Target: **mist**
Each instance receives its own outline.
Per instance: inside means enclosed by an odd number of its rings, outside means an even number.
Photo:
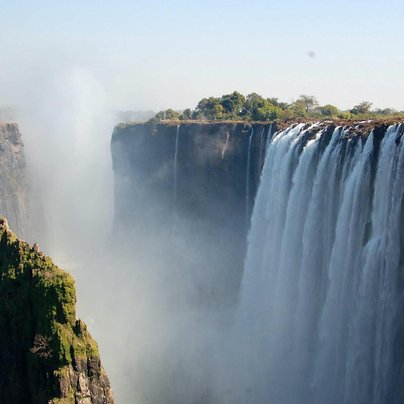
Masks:
[[[346,140],[341,131],[319,137],[300,128],[266,141],[266,131],[242,126],[234,147],[239,154],[228,159],[235,164],[215,171],[232,151],[227,128],[212,134],[192,134],[176,123],[162,134],[128,134],[128,143],[113,142],[113,130],[119,119],[153,115],[149,111],[193,108],[201,98],[239,91],[245,94],[255,92],[289,102],[304,94],[312,94],[324,103],[348,109],[365,99],[381,107],[403,108],[403,52],[402,2],[365,2],[320,3],[312,7],[306,2],[239,2],[152,1],[72,2],[11,2],[2,6],[0,112],[18,122],[24,143],[32,215],[27,238],[76,279],[78,317],[84,320],[97,343],[118,403],[157,404],[333,403],[350,402],[369,404],[372,382],[365,371],[377,363],[381,374],[372,403],[398,403],[398,377],[403,374],[401,348],[394,349],[404,332],[397,314],[403,306],[397,279],[401,279],[404,247],[402,201],[400,189],[404,176],[403,150],[402,129],[393,129],[394,141],[383,142],[383,166],[365,152],[364,142]],[[256,141],[269,146],[277,165],[258,154]],[[221,181],[225,177],[235,181],[230,192]],[[254,201],[265,159],[262,185]],[[346,271],[340,280],[338,269]],[[377,344],[378,354],[370,354]],[[341,358],[336,366],[333,357]]]
[[[226,123],[191,129],[192,124],[159,125],[155,132],[146,132],[145,125],[114,128],[117,121],[102,82],[87,67],[57,63],[27,71],[22,82],[29,83],[26,92],[14,94],[15,114],[24,140],[33,216],[28,238],[77,279],[78,316],[84,320],[100,347],[101,358],[111,381],[117,402],[139,404],[280,402],[294,404],[302,402],[312,403],[369,402],[401,402],[398,381],[401,357],[397,360],[392,349],[401,331],[397,308],[401,305],[398,280],[403,260],[402,213],[404,162],[402,125],[394,125],[378,134],[350,138],[343,128],[298,125],[273,134],[270,126],[235,124],[231,141]],[[377,361],[376,384],[366,370]],[[248,209],[253,211],[248,243],[245,239],[250,225]],[[251,188],[259,187],[255,205]],[[243,274],[244,243],[248,245]],[[378,276],[384,276],[385,282],[379,286]],[[260,187],[261,162],[265,160]]]
[[[138,226],[131,230],[114,226],[114,176],[111,158],[111,137],[114,126],[117,122],[102,83],[85,67],[54,63],[46,67],[36,68],[18,79],[30,85],[20,95],[14,94],[15,119],[19,124],[25,146],[32,212],[29,241],[39,243],[41,250],[52,257],[56,263],[75,277],[78,296],[78,316],[84,320],[100,346],[101,358],[110,378],[117,401],[139,403],[209,402],[212,398],[212,387],[215,365],[214,353],[218,350],[218,341],[232,314],[232,308],[211,296],[218,268],[208,254],[216,248],[209,239],[210,228],[202,230],[197,218],[176,213],[174,218],[172,192],[170,189],[166,198],[158,201],[160,215],[153,218],[156,201],[150,196],[138,203],[135,199],[126,201],[130,209],[127,220],[143,217]],[[155,175],[173,177],[172,167],[167,167],[165,174],[160,172]],[[231,248],[222,246],[222,256],[231,255]],[[209,150],[205,149],[204,159],[210,159]]]

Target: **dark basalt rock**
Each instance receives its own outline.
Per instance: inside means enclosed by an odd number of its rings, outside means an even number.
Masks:
[[[123,234],[134,233],[134,237],[155,241],[159,237],[169,241],[175,238],[178,244],[189,250],[196,250],[198,255],[193,261],[192,270],[182,263],[178,263],[197,273],[205,274],[205,279],[200,286],[203,301],[218,302],[231,301],[235,299],[240,282],[246,246],[246,236],[254,200],[265,155],[265,147],[271,128],[271,124],[225,123],[181,123],[179,127],[167,124],[121,124],[115,128],[112,138],[112,154],[115,177],[115,228]],[[216,273],[215,277],[209,277],[208,273]]]
[[[174,166],[177,125],[153,124],[120,125],[115,128],[112,139],[112,153],[116,183],[116,224],[126,224],[132,219],[138,219],[127,214],[134,200],[139,204],[141,197],[149,203],[162,199],[174,209],[174,199],[177,204],[177,209],[183,215],[196,216],[201,219],[224,223],[227,215],[236,214],[244,218],[245,214],[246,190],[249,137],[252,136],[250,163],[250,197],[254,198],[264,159],[266,141],[271,125],[257,124],[252,125],[243,123],[229,124],[213,123],[215,124],[181,124],[179,128],[177,159],[177,196],[174,195]],[[122,197],[130,191],[136,192],[135,199]],[[129,202],[129,206],[122,206],[123,202]],[[238,225],[244,225],[244,219]],[[148,208],[142,214],[147,214]]]

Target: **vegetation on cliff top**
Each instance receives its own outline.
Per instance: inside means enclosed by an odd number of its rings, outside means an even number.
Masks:
[[[296,101],[290,103],[282,102],[275,98],[265,98],[255,92],[246,96],[236,91],[231,94],[227,94],[220,97],[211,97],[200,100],[194,109],[186,109],[182,111],[177,111],[170,109],[158,112],[152,120],[152,122],[185,120],[210,121],[230,120],[239,121],[266,121],[300,119],[303,118],[357,120],[368,119],[404,118],[404,111],[399,112],[390,108],[382,109],[372,109],[372,103],[364,101],[348,110],[341,110],[332,104],[320,105],[314,96],[301,95]]]
[[[99,355],[97,345],[88,332],[84,323],[76,319],[76,297],[74,280],[70,275],[57,267],[50,258],[40,252],[37,245],[31,246],[26,242],[18,240],[14,233],[9,230],[7,220],[0,217],[0,294],[2,298],[0,304],[0,343],[2,347],[0,354],[0,400],[14,388],[17,401],[28,394],[31,400],[33,393],[36,399],[46,397],[50,401],[64,398],[69,402],[75,402],[76,390],[73,381],[76,371],[87,369],[89,361],[99,365]],[[93,372],[102,371],[100,366],[96,365]],[[19,380],[13,387],[12,380]]]

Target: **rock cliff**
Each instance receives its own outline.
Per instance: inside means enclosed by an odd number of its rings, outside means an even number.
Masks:
[[[121,124],[115,128],[112,138],[112,153],[116,183],[116,224],[126,223],[136,217],[129,218],[126,210],[132,208],[133,198],[123,198],[124,194],[133,193],[149,203],[158,200],[169,203],[172,210],[181,210],[181,214],[196,216],[221,224],[232,221],[234,215],[242,217],[241,226],[245,224],[247,196],[254,198],[265,154],[265,144],[271,124],[219,123],[190,123],[177,125],[167,124]],[[162,208],[156,206],[155,214]]]
[[[97,344],[91,337],[84,323],[76,318],[76,298],[74,281],[70,275],[54,265],[51,259],[40,252],[37,245],[32,246],[18,239],[10,230],[6,219],[0,218],[0,402],[10,404],[70,403],[75,404],[112,404],[114,401],[108,378],[101,364]]]
[[[20,237],[26,237],[30,230],[30,212],[29,189],[28,182],[26,178],[26,165],[22,140],[17,124],[11,123],[0,123],[0,214],[8,218],[12,227]]]
[[[117,125],[114,130],[111,143],[115,184],[115,226],[118,235],[120,231],[132,245],[140,246],[143,242],[155,245],[160,238],[162,244],[178,244],[186,251],[181,253],[185,258],[174,264],[197,273],[203,273],[205,278],[201,280],[201,290],[206,299],[213,301],[223,299],[233,301],[238,292],[244,263],[250,218],[263,167],[268,139],[270,135],[301,122],[307,130],[304,136],[312,139],[322,130],[321,149],[326,147],[336,126],[343,126],[347,137],[356,142],[367,137],[373,129],[377,144],[393,121],[335,121],[331,120],[317,121],[308,119],[299,121],[271,123],[222,122],[197,122],[125,123]]]
[[[139,238],[155,244],[158,237],[164,242],[170,241],[181,248],[182,261],[174,264],[199,274],[201,300],[213,302],[232,302],[236,296],[241,276],[246,246],[246,236],[254,200],[265,155],[265,143],[271,128],[270,124],[224,123],[183,123],[181,124],[121,124],[115,128],[112,138],[112,153],[115,178],[115,228],[126,235],[131,231]]]

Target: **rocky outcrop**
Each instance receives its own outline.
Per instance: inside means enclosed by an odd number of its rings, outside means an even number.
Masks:
[[[17,124],[11,123],[0,123],[0,215],[6,216],[9,220],[12,227],[20,237],[26,237],[30,230],[29,217],[30,216],[29,189],[28,183],[26,177],[26,164],[24,154],[24,149],[19,130]]]
[[[50,258],[40,252],[38,245],[31,246],[25,242],[19,240],[10,230],[6,219],[0,218],[0,402],[10,404],[70,403],[75,404],[112,404],[114,401],[108,378],[101,364],[97,344],[90,335],[84,323],[76,318],[76,298],[74,281],[70,275],[57,267]]]

